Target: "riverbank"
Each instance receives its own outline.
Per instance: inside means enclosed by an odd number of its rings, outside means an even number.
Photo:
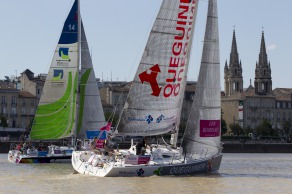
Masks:
[[[250,142],[246,143],[234,142],[225,142],[223,145],[223,153],[292,153],[292,143],[268,143]],[[18,142],[0,142],[0,153],[8,153],[11,143],[12,143],[16,144]],[[127,143],[119,143],[119,148],[122,149],[126,149],[130,147],[130,144],[126,142]],[[38,144],[38,142],[35,142],[36,147]]]

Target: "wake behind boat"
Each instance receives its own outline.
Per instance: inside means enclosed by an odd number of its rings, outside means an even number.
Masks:
[[[179,149],[175,149],[165,144],[153,146],[146,151],[146,155],[135,155],[134,150],[138,148],[134,146],[127,150],[107,150],[101,149],[89,151],[74,151],[72,157],[72,165],[78,173],[102,177],[130,176],[175,175],[191,175],[215,171],[219,170],[222,158],[222,153],[220,123],[221,115],[219,42],[218,31],[217,0],[209,0],[208,14],[200,72],[196,92],[181,147]],[[138,69],[133,82],[117,128],[117,134],[133,136],[153,136],[176,132],[179,125],[185,86],[193,34],[198,5],[198,0],[163,0],[161,7],[152,29]]]
[[[91,58],[83,25],[80,14],[80,4],[78,0],[75,0],[63,26],[62,32],[48,73],[40,100],[32,126],[30,134],[30,140],[45,141],[67,140],[72,144],[59,146],[53,145],[48,146],[45,150],[39,150],[30,146],[23,146],[28,148],[17,148],[14,145],[8,153],[8,161],[15,163],[45,163],[62,161],[67,160],[69,163],[71,160],[72,152],[78,148],[76,138],[84,140],[87,132],[92,133],[97,130],[106,125],[104,114],[102,107]]]

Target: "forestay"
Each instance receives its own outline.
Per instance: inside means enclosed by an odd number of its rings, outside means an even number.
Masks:
[[[197,11],[197,0],[164,0],[162,4],[149,36],[142,58],[135,76],[118,126],[118,133],[128,135],[140,135],[142,136],[163,134],[175,129],[178,124],[179,126],[180,114],[185,86],[189,60],[189,56],[194,28]]]
[[[208,14],[205,34],[202,58],[198,81],[197,83],[195,96],[189,117],[182,145],[184,155],[188,157],[208,157],[217,154],[221,148],[220,147],[220,132],[221,123],[220,125],[221,115],[221,101],[220,78],[219,40],[218,29],[217,3],[216,0],[209,0]]]

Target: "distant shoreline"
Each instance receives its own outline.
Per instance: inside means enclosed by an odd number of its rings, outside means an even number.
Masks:
[[[292,153],[292,143],[256,143],[258,142],[248,143],[228,142],[227,142],[223,144],[223,153]],[[16,144],[17,142],[0,142],[0,153],[8,153],[10,146],[11,143],[15,143]],[[120,143],[118,143],[120,149],[125,149],[130,148],[130,143],[124,142]],[[40,142],[35,142],[36,146]]]

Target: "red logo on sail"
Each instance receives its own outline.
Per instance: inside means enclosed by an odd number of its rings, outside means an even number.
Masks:
[[[158,64],[157,64],[150,68],[151,72],[150,74],[146,72],[148,71],[147,70],[143,72],[140,74],[139,75],[140,81],[141,79],[142,84],[144,84],[144,82],[148,82],[150,84],[152,91],[151,95],[155,96],[159,96],[161,90],[161,86],[160,88],[157,81],[158,72],[159,73],[161,72]]]

